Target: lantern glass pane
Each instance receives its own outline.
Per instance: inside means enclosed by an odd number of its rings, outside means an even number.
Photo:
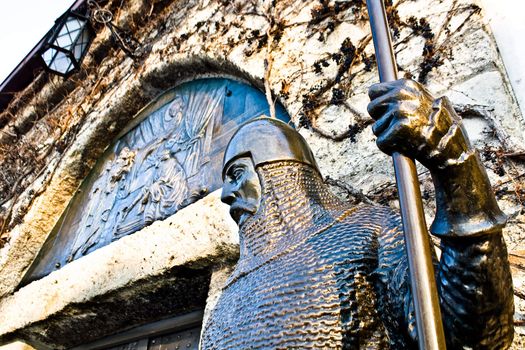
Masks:
[[[79,61],[83,56],[85,51],[86,51],[91,39],[91,36],[89,31],[86,27],[82,32],[75,45],[73,49],[73,54],[76,60]]]
[[[56,39],[55,41],[55,45],[65,49],[68,50],[69,50],[72,44],[72,40],[68,32],[67,31],[63,34],[59,34]]]
[[[69,17],[60,30],[54,44],[67,50],[72,50],[72,46],[81,32],[85,24],[85,21],[80,20],[74,17]]]
[[[55,58],[51,63],[49,67],[53,70],[63,74],[65,74],[71,70],[74,66],[72,61],[69,57],[69,56],[62,52],[58,52]]]
[[[65,17],[61,17],[56,26],[51,33],[51,35],[46,44],[47,49],[40,53],[43,60],[49,70],[66,77],[80,66],[80,62],[84,56],[93,38],[93,35],[88,20],[79,15],[68,12]]]
[[[74,17],[69,17],[65,25],[66,26],[68,31],[71,33],[81,29],[84,25],[85,21],[83,21],[79,19]]]
[[[47,49],[42,55],[42,57],[44,60],[47,66],[49,66],[56,54],[56,50],[52,48]]]

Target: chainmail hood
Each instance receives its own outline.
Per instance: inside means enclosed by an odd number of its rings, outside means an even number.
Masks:
[[[307,238],[331,224],[349,208],[330,192],[323,182],[320,174],[312,167],[303,163],[292,161],[279,161],[260,165],[256,169],[261,182],[262,193],[260,207],[256,214],[245,222],[239,231],[240,241],[240,259],[235,272],[230,279],[230,283],[288,251],[293,249]]]

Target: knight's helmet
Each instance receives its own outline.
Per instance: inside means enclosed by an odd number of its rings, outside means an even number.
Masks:
[[[289,160],[301,162],[309,165],[315,169],[319,174],[320,172],[314,157],[305,139],[294,129],[282,121],[264,116],[261,116],[244,123],[233,135],[227,147],[224,155],[222,175],[224,179],[226,167],[237,158],[247,156],[253,159],[254,168],[262,164],[276,161]]]

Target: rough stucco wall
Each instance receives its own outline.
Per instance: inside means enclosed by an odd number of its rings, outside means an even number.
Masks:
[[[131,29],[142,44],[142,56],[134,61],[110,44],[107,30],[100,32],[82,72],[65,82],[58,78],[26,93],[11,111],[14,117],[0,115],[4,132],[0,138],[0,156],[6,173],[20,176],[4,177],[3,182],[11,185],[2,207],[5,246],[0,251],[0,295],[11,293],[90,167],[115,135],[130,121],[135,113],[157,94],[182,81],[206,74],[231,75],[244,79],[261,88],[271,89],[273,96],[284,105],[312,147],[324,176],[330,178],[336,192],[354,202],[371,201],[396,206],[391,163],[375,146],[366,110],[368,86],[377,81],[372,44],[367,25],[367,15],[362,1],[335,2],[331,1],[203,1],[133,1],[120,10],[112,1],[109,5],[117,15],[119,25]],[[475,1],[459,0],[437,0],[419,1],[399,0],[388,8],[395,36],[395,48],[401,75],[423,81],[436,96],[447,95],[457,107],[475,144],[480,150],[502,208],[510,217],[505,233],[510,251],[519,254],[525,247],[521,233],[525,227],[525,216],[522,211],[524,194],[525,123],[510,89],[492,37],[482,20],[483,14]],[[432,191],[429,174],[421,167],[420,175],[429,223],[433,212]],[[515,290],[525,294],[523,271],[515,267]],[[517,297],[517,320],[525,320],[525,304]],[[25,163],[13,155],[12,144],[22,147]],[[7,171],[12,164],[16,171]],[[517,257],[516,266],[522,263]]]

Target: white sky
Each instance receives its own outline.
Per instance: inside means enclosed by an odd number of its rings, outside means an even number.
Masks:
[[[55,20],[73,4],[75,0],[0,0],[0,84],[8,76],[53,25]]]

